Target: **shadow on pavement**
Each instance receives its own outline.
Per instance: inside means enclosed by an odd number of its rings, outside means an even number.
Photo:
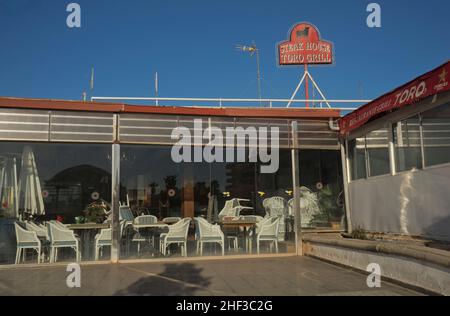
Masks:
[[[202,277],[201,274],[202,268],[197,268],[191,263],[183,263],[179,264],[165,264],[165,270],[161,273],[142,278],[137,281],[126,288],[116,292],[114,295],[161,295],[172,296],[193,295],[200,290],[207,290],[207,288],[210,284],[209,278]]]

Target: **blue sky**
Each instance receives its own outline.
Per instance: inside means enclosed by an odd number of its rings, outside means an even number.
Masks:
[[[289,28],[297,22],[308,21],[318,26],[323,39],[334,42],[336,59],[335,65],[309,68],[312,74],[328,98],[374,98],[450,59],[450,37],[448,23],[450,4],[449,0],[405,1],[399,0],[377,1],[382,7],[382,28],[374,29],[366,27],[366,5],[372,1],[355,0],[277,1],[236,0],[220,1],[211,0],[207,1],[81,0],[75,1],[53,0],[0,0],[0,96],[70,99],[80,99],[82,91],[88,88],[90,67],[95,66],[95,96],[154,96],[153,76],[156,70],[159,75],[159,95],[165,97],[212,97],[253,98],[257,96],[254,58],[235,50],[235,45],[256,42],[261,52],[261,61],[263,98],[289,98],[302,73],[302,68],[281,68],[277,66],[275,44],[286,39]],[[66,6],[71,2],[79,2],[82,12],[82,28],[70,30],[66,25]]]

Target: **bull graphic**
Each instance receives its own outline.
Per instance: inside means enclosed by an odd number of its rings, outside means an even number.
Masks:
[[[298,30],[296,33],[297,37],[299,38],[304,37],[308,37],[309,35],[309,27],[306,27],[302,30]]]

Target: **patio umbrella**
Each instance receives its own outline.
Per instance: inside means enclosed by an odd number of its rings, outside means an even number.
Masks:
[[[215,195],[208,194],[208,198],[207,217],[207,221],[211,223],[218,220],[218,214],[217,199]]]
[[[44,215],[45,213],[43,200],[40,182],[33,152],[31,146],[25,146],[22,153],[21,172],[19,182],[19,209],[25,212],[35,215]]]
[[[6,217],[18,217],[18,209],[17,196],[18,192],[17,188],[17,178],[16,157],[0,156],[0,209],[2,209]]]

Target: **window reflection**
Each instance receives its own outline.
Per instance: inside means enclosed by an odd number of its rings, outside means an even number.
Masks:
[[[386,128],[381,129],[370,132],[366,135],[366,143],[369,165],[369,176],[376,176],[380,175],[389,174],[390,170],[388,142],[388,129]]]
[[[288,201],[293,197],[290,150],[280,150],[280,168],[276,174],[260,174],[259,164],[250,162],[174,163],[171,158],[171,148],[167,146],[153,146],[121,145],[122,156],[134,158],[121,160],[121,201],[124,208],[129,208],[131,215],[128,227],[123,234],[123,247],[122,258],[165,256],[179,256],[205,254],[215,254],[215,248],[205,241],[204,233],[215,224],[224,235],[224,253],[250,253],[257,250],[257,244],[250,244],[257,234],[257,222],[272,215],[278,218],[279,243],[275,244],[280,252],[293,251],[293,228],[291,224],[293,218],[288,217]],[[185,241],[182,236],[168,238],[173,225],[185,225],[179,219],[165,226],[166,221],[170,216],[191,221]],[[282,215],[268,214],[262,201],[272,197],[278,197],[284,201]],[[143,216],[154,216],[155,220],[146,227],[136,223],[136,219]],[[180,238],[179,244],[167,244],[168,240]],[[272,244],[267,250],[263,245],[260,251],[276,251]],[[221,242],[219,236],[211,236],[212,239],[218,238],[216,247],[220,248]],[[198,223],[204,223],[203,232],[198,230],[203,226]],[[187,250],[183,249],[186,241]]]
[[[393,137],[396,161],[396,171],[404,171],[414,169],[420,169],[422,166],[422,160],[420,138],[420,121],[419,116],[415,116],[397,123],[393,126]]]
[[[301,150],[299,155],[300,175],[301,208],[302,216],[302,227],[306,228],[333,229],[345,229],[345,218],[343,189],[341,160],[339,151],[327,150]]]
[[[278,172],[271,174],[260,173],[260,164],[253,162],[176,163],[171,160],[171,146],[121,145],[120,164],[120,258],[139,258],[289,252],[295,251],[291,149],[280,149]],[[2,243],[0,254],[0,262],[14,262],[18,243],[24,231],[35,230],[43,245],[41,250],[26,250],[25,262],[38,260],[46,262],[78,260],[101,260],[109,258],[111,243],[111,145],[20,143],[2,143],[0,152],[1,190],[1,224],[0,231]],[[338,229],[343,227],[342,179],[339,152],[323,150],[300,150],[301,207],[302,223],[306,228]],[[22,225],[16,232],[14,222]]]
[[[450,103],[448,103],[428,111],[422,113],[423,142],[424,146],[425,165],[429,166],[446,163],[450,163]]]
[[[109,227],[107,219],[110,214],[111,186],[111,145],[85,144],[65,144],[2,142],[0,149],[0,228],[1,252],[0,261],[17,263],[33,261],[50,262],[72,260],[94,260],[94,258],[106,258],[108,253],[104,248],[110,246],[110,239],[102,241],[102,247],[95,247],[98,240],[95,236]],[[28,241],[37,246],[31,250],[25,247]],[[99,250],[96,255],[95,249]],[[31,237],[35,233],[35,237]]]
[[[366,150],[366,142],[365,137],[358,137],[360,138],[353,139],[348,141],[348,154],[350,169],[351,176],[351,180],[354,180],[366,178],[366,158],[365,154]]]

